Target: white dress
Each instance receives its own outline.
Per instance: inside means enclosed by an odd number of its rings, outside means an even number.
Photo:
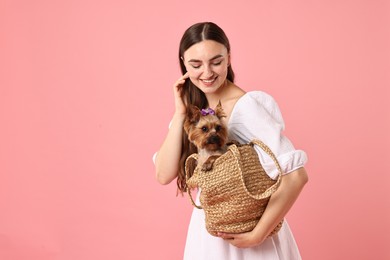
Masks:
[[[284,124],[282,116],[276,103],[270,95],[260,91],[254,91],[247,93],[240,98],[235,105],[231,114],[228,125],[229,133],[229,137],[242,143],[246,143],[255,138],[262,140],[275,153],[285,175],[303,166],[307,162],[306,152],[299,150],[295,150],[291,142],[281,133],[284,129]],[[301,258],[298,248],[291,231],[286,220],[284,222],[280,231],[275,235],[266,239],[262,244],[254,247],[241,249],[234,246],[221,238],[210,235],[205,228],[205,218],[204,211],[196,208],[194,208],[189,226],[184,254],[184,260],[248,260],[257,259],[276,260],[280,259],[287,260],[296,260]],[[274,179],[277,177],[277,170],[274,166],[272,159],[259,148],[257,151],[261,162],[268,175]],[[196,199],[199,205],[199,192]]]

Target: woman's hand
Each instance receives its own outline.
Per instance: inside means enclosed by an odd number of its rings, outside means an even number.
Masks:
[[[308,178],[305,168],[302,167],[288,174],[282,176],[282,181],[279,187],[273,195],[271,196],[266,209],[256,226],[253,230],[249,232],[236,234],[228,233],[218,233],[218,236],[224,239],[234,246],[242,248],[255,246],[261,244],[268,236],[279,222],[283,219],[298,197],[301,191],[307,182]]]
[[[186,112],[186,106],[181,95],[183,84],[184,84],[186,79],[189,78],[189,74],[188,72],[178,79],[174,85],[173,91],[174,89],[175,108],[176,109],[175,112],[177,114],[185,114]]]
[[[246,248],[255,246],[261,244],[264,240],[266,238],[262,238],[256,237],[254,232],[236,233],[228,233],[218,232],[218,236],[222,238],[234,246],[238,247],[239,248]]]

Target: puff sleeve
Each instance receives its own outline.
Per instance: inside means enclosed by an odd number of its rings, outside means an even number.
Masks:
[[[307,156],[305,152],[301,150],[296,150],[290,140],[282,134],[285,127],[281,113],[277,104],[273,98],[264,92],[257,91],[247,93],[237,101],[230,118],[228,126],[229,130],[229,138],[243,143],[247,143],[254,139],[258,139],[264,142],[273,152],[277,158],[284,174],[289,173],[303,166],[307,161]],[[260,148],[255,146],[264,169],[271,178],[276,179],[278,174],[277,168],[271,158]]]

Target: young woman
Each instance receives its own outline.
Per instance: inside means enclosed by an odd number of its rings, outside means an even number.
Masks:
[[[270,237],[267,236],[285,216],[296,200],[308,179],[306,171],[303,167],[307,160],[305,152],[295,149],[289,140],[282,133],[284,126],[283,119],[276,103],[272,97],[261,91],[246,92],[234,84],[234,75],[231,64],[229,41],[222,29],[212,22],[196,23],[186,30],[180,42],[179,59],[183,76],[178,79],[173,87],[175,102],[175,112],[167,135],[160,149],[155,158],[156,178],[162,184],[167,184],[176,179],[178,188],[181,192],[185,191],[184,163],[189,154],[196,152],[196,148],[189,142],[183,128],[187,104],[192,104],[202,108],[215,108],[220,100],[227,118],[225,118],[229,131],[229,139],[237,140],[241,143],[247,143],[254,139],[259,139],[266,143],[276,155],[284,173],[281,184],[278,189],[271,197],[266,210],[254,230],[239,234],[219,233],[219,237],[211,236],[206,230],[203,210],[194,209],[189,227],[184,255],[184,259],[211,259],[215,260],[238,259],[284,259],[288,260],[301,259],[297,245],[286,220],[278,233]],[[258,149],[259,157],[264,168],[269,176],[275,179],[277,175],[277,171],[270,157]]]

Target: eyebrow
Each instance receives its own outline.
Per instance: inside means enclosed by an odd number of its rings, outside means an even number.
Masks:
[[[210,61],[212,61],[219,58],[223,57],[224,56],[220,54],[218,55],[217,55],[210,59]],[[201,60],[193,59],[192,59],[187,62],[201,62]]]

